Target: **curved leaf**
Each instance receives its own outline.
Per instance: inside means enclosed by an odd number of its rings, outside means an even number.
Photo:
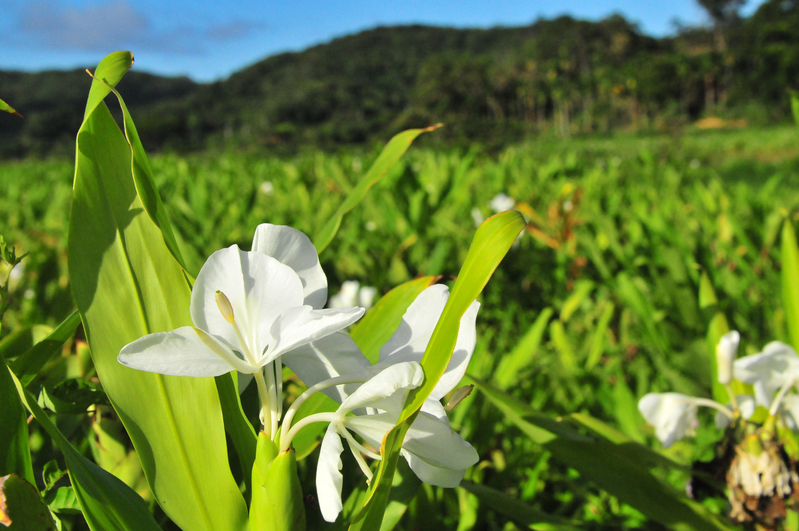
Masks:
[[[85,518],[92,531],[161,531],[150,514],[144,500],[123,482],[85,458],[70,444],[13,374],[9,373],[14,381],[19,397],[64,455],[73,489]],[[7,368],[1,366],[0,370],[8,372]]]
[[[0,111],[2,111],[10,113],[15,115],[21,118],[23,118],[23,116],[8,104],[0,98]]]
[[[394,136],[386,145],[374,163],[350,193],[331,219],[325,225],[314,239],[313,243],[319,254],[327,247],[335,235],[342,221],[344,215],[357,205],[366,195],[369,189],[381,179],[401,157],[416,137],[423,133],[437,129],[441,124],[421,129],[413,129],[402,132]]]
[[[396,426],[384,438],[381,450],[382,460],[373,480],[363,509],[359,512],[349,529],[355,530],[366,529],[375,531],[380,529],[404,437],[426,399],[432,391],[449,363],[456,344],[461,318],[480,293],[526,223],[520,213],[512,210],[498,214],[488,219],[478,228],[463,265],[423,356],[421,363],[425,373],[425,383],[410,394]]]
[[[229,468],[221,408],[214,379],[169,377],[131,370],[119,364],[116,358],[122,346],[149,333],[171,330],[191,323],[188,310],[190,291],[182,270],[165,243],[162,232],[145,211],[134,186],[130,147],[102,100],[111,90],[100,78],[113,85],[133,60],[129,53],[121,51],[106,58],[97,69],[87,105],[87,116],[78,134],[76,167],[68,249],[69,277],[98,374],[104,388],[129,433],[155,497],[167,515],[183,529],[244,529],[247,521],[246,506]]]

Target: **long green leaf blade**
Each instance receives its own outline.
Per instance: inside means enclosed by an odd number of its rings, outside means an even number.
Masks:
[[[0,358],[3,364],[0,368],[0,413],[0,476],[5,476],[9,474],[16,474],[31,483],[35,484],[31,460],[27,416],[14,386],[13,381],[1,355]]]
[[[339,228],[344,215],[357,205],[366,195],[369,189],[381,179],[401,157],[411,144],[420,134],[434,130],[441,124],[425,128],[407,130],[396,135],[389,141],[373,164],[356,186],[350,193],[331,219],[327,222],[314,239],[313,243],[319,254],[329,245]]]
[[[785,311],[788,330],[791,343],[794,348],[799,348],[799,251],[796,240],[795,232],[790,219],[786,219],[783,225],[781,257],[782,267],[782,300]]]
[[[352,530],[379,530],[385,510],[404,437],[424,402],[433,389],[449,363],[456,343],[461,318],[480,293],[526,223],[518,211],[507,211],[489,218],[478,229],[452,291],[425,351],[421,363],[425,373],[425,383],[410,394],[397,424],[385,437],[381,450],[382,460],[373,480],[365,505],[351,526]]]
[[[96,368],[105,389],[132,439],[151,488],[166,514],[184,529],[244,529],[247,521],[246,506],[229,469],[221,406],[213,378],[178,378],[145,373],[123,367],[115,360],[122,346],[149,333],[167,331],[191,323],[188,313],[190,292],[183,270],[166,246],[162,233],[145,211],[134,186],[130,147],[101,99],[110,92],[106,84],[95,79],[87,106],[87,117],[78,134],[76,169],[68,251],[70,280]],[[111,55],[110,66],[104,69],[99,66],[94,76],[113,84],[110,75],[103,78],[101,70],[120,74],[119,60]]]
[[[56,354],[60,351],[66,341],[71,338],[80,322],[80,313],[76,310],[54,329],[43,341],[36,344],[29,350],[14,360],[10,365],[11,370],[18,376],[23,385],[27,386],[33,380],[40,369]]]
[[[5,366],[0,369],[10,374],[19,397],[63,454],[69,471],[69,476],[82,511],[91,530],[96,531],[160,531],[160,528],[150,514],[146,504],[142,498],[123,482],[82,456],[67,440],[38,405],[36,401],[23,387],[20,381]]]
[[[491,402],[504,414],[507,419],[535,442],[544,446],[558,460],[577,471],[603,489],[669,529],[719,531],[727,528],[699,505],[689,500],[674,488],[660,481],[647,470],[646,464],[662,464],[661,460],[644,460],[640,457],[652,451],[621,434],[616,434],[616,441],[600,436],[600,430],[593,431],[594,437],[585,437],[565,423],[539,416],[529,406],[486,384],[471,378]],[[580,423],[587,423],[584,417]]]

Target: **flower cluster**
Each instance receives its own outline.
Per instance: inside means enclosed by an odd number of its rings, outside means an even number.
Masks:
[[[190,312],[194,326],[185,326],[170,332],[150,334],[124,346],[118,357],[119,363],[135,369],[169,375],[190,376],[216,376],[238,370],[241,390],[254,378],[258,389],[264,433],[278,444],[281,451],[289,451],[293,437],[306,426],[317,421],[329,423],[321,447],[316,481],[320,507],[325,520],[333,522],[341,511],[341,455],[345,441],[368,479],[372,475],[364,457],[382,459],[376,451],[385,435],[397,422],[409,391],[423,384],[424,376],[420,361],[450,294],[445,286],[438,285],[425,289],[409,307],[396,331],[381,349],[378,364],[371,364],[343,330],[364,315],[363,307],[327,307],[327,281],[314,246],[304,233],[289,227],[264,224],[257,227],[251,251],[242,251],[235,245],[214,253],[203,266],[192,288]],[[457,487],[469,467],[478,461],[476,450],[452,430],[440,400],[456,386],[464,374],[476,342],[475,322],[479,304],[475,302],[463,316],[453,358],[408,432],[401,451],[413,471],[423,482],[444,487]],[[341,404],[335,412],[310,415],[293,424],[298,409],[311,395],[323,392]],[[283,413],[282,364],[287,365],[309,388]]]
[[[799,356],[792,347],[777,341],[767,344],[762,352],[735,360],[741,335],[734,330],[721,338],[716,350],[718,381],[727,388],[730,402],[724,405],[712,400],[675,393],[649,393],[639,401],[639,411],[653,427],[658,438],[667,448],[690,432],[697,424],[697,410],[700,405],[717,410],[716,426],[728,430],[712,464],[720,474],[726,475],[731,506],[730,516],[740,522],[773,520],[784,517],[787,500],[799,487],[799,447],[792,431],[799,429],[799,394],[795,391],[799,385]],[[732,391],[734,379],[742,390],[747,383],[754,394],[737,394]],[[755,415],[758,408],[762,411]]]

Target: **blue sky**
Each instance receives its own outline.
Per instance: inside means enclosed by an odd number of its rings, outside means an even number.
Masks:
[[[596,21],[617,11],[635,23],[647,34],[660,36],[672,33],[674,19],[690,26],[705,23],[707,18],[694,0],[562,0],[558,2],[538,0],[329,0],[285,0],[281,2],[248,0],[216,2],[195,0],[3,0],[0,10],[0,69],[35,70],[95,65],[105,54],[122,49],[133,50],[137,69],[167,75],[187,75],[200,82],[218,79],[272,54],[301,49],[341,36],[377,26],[417,23],[461,27],[517,26],[529,24],[540,17],[549,18],[563,14]],[[743,12],[751,13],[763,0],[749,0]]]

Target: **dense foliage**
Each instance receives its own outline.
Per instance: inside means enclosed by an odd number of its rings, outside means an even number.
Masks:
[[[333,288],[349,278],[377,286],[381,294],[418,274],[451,275],[457,272],[474,232],[474,214],[490,215],[489,199],[501,191],[512,196],[531,224],[486,287],[478,320],[478,344],[469,371],[551,417],[584,411],[605,420],[638,442],[653,439],[636,408],[637,399],[650,391],[674,391],[711,396],[710,358],[705,340],[710,307],[698,300],[701,275],[706,273],[716,291],[718,306],[746,340],[742,350],[753,353],[769,340],[787,337],[779,295],[779,252],[775,249],[781,219],[798,205],[795,130],[786,128],[669,137],[598,139],[516,145],[493,157],[479,151],[414,150],[394,168],[347,218],[322,260]],[[374,157],[352,151],[334,156],[318,153],[285,159],[235,155],[158,156],[151,162],[190,269],[196,272],[207,254],[231,243],[248,244],[253,226],[264,221],[289,224],[310,233],[318,232]],[[65,251],[72,171],[70,163],[26,161],[2,165],[0,219],[6,240],[28,255],[12,286],[13,301],[2,330],[15,332],[0,347],[8,358],[63,318],[71,311]],[[593,527],[659,528],[655,524],[569,469],[507,424],[477,391],[454,410],[454,425],[479,451],[481,460],[469,479],[527,502],[530,506]],[[78,449],[115,471],[148,499],[149,495],[119,423],[110,408],[100,405],[97,412],[59,415],[59,427],[75,441],[88,441]],[[464,489],[448,490],[416,486],[401,528],[502,528],[506,519]],[[76,338],[40,375],[41,386],[51,391],[63,378],[98,384],[84,343]],[[684,464],[706,455],[716,432],[700,432],[700,444],[676,443],[667,454]],[[55,455],[35,423],[31,425],[37,475]],[[315,452],[299,463],[305,493],[312,493]],[[347,478],[359,477],[356,463],[346,458]],[[309,529],[321,525],[309,500]],[[673,472],[670,478],[681,489],[686,475]],[[723,514],[725,507],[709,503],[710,509]]]
[[[720,115],[762,124],[785,118],[789,110],[785,88],[797,85],[799,46],[799,3],[792,0],[768,0],[749,18],[740,19],[721,1],[714,28],[682,28],[675,37],[649,38],[618,14],[594,23],[566,17],[538,21],[527,27],[480,30],[414,26],[377,28],[305,50],[270,57],[227,78],[210,84],[132,73],[122,83],[148,149],[197,150],[212,146],[235,145],[293,152],[303,146],[331,147],[380,139],[405,128],[444,122],[449,126],[437,137],[448,144],[480,140],[498,148],[531,132],[552,132],[563,138],[573,134],[626,129],[671,131],[703,115]],[[8,157],[57,152],[71,153],[73,136],[81,122],[81,101],[90,80],[82,71],[30,73],[0,72],[0,85],[6,98],[28,119],[24,121],[0,115],[0,155]]]

